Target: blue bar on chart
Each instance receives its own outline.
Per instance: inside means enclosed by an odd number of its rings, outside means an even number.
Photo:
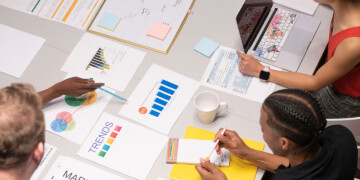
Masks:
[[[149,114],[156,117],[159,117],[161,112],[165,109],[166,105],[168,104],[172,97],[172,95],[174,95],[179,86],[170,82],[165,80],[161,80],[159,88],[157,94],[156,92],[156,97],[154,101],[154,103],[151,108],[151,110]]]
[[[171,96],[165,94],[161,92],[159,92],[158,91],[157,96],[167,100],[170,100]]]

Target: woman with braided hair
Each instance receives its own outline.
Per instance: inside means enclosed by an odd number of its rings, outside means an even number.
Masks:
[[[237,157],[250,161],[256,164],[261,168],[274,173],[277,180],[306,179],[324,179],[329,180],[336,179],[347,180],[354,179],[357,163],[357,148],[355,140],[351,132],[346,128],[340,125],[331,126],[326,128],[326,119],[318,102],[311,94],[305,91],[296,89],[285,89],[273,93],[264,101],[261,110],[260,124],[264,140],[267,144],[274,154],[270,154],[265,152],[255,150],[248,147],[246,145],[235,131],[227,130],[221,135],[222,128],[216,135],[214,141],[219,140],[219,144],[216,148],[217,153],[221,155],[220,148],[224,147]],[[203,179],[212,180],[226,179],[225,175],[211,162],[201,159],[201,163],[195,166],[197,170]]]

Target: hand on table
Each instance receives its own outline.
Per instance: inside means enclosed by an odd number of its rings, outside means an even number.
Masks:
[[[239,69],[242,73],[250,76],[259,77],[260,71],[264,69],[264,66],[257,60],[252,56],[247,54],[242,53],[238,51],[237,50],[237,54],[238,56],[241,60],[239,64]]]
[[[88,92],[96,90],[96,88],[100,87],[104,85],[103,83],[96,83],[92,80],[84,79],[77,77],[73,77],[62,81],[47,89],[38,93],[42,99],[44,105],[45,104],[54,99],[62,95],[77,96],[79,96]]]
[[[73,77],[62,81],[54,85],[55,91],[61,95],[78,96],[79,96],[88,92],[96,90],[99,86],[100,87],[104,85],[104,83],[96,83],[92,80],[84,79],[77,77]]]
[[[215,143],[218,139],[219,140],[219,144],[215,147],[216,153],[222,156],[223,155],[221,149],[221,148],[225,148],[229,150],[231,153],[237,157],[245,159],[247,155],[249,150],[251,150],[243,141],[235,131],[230,130],[226,130],[224,134],[222,136],[221,133],[223,129],[221,128],[216,135],[214,141]]]
[[[224,173],[219,169],[214,165],[216,164],[209,162],[211,161],[206,161],[205,159],[201,158],[200,160],[200,164],[197,164],[195,167],[198,172],[203,180],[225,180],[227,179]]]

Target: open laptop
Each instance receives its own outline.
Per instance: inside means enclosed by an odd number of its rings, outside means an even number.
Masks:
[[[253,55],[254,57],[263,62],[286,70],[296,72],[319,26],[320,21],[308,15],[282,6],[274,3],[270,0],[246,0],[236,18],[241,39],[245,53]]]

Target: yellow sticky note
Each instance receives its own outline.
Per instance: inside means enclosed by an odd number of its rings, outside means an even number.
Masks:
[[[234,179],[249,180],[254,180],[257,170],[257,166],[250,162],[236,157],[231,154],[230,159],[230,167],[219,167],[219,169],[223,171],[227,177],[228,180]],[[183,164],[174,164],[171,172],[169,178],[171,179],[202,180],[195,168],[195,165]],[[213,140],[216,134],[217,133],[201,129],[195,127],[189,126],[184,136],[184,139],[192,139],[209,140]],[[245,143],[249,147],[256,150],[263,151],[264,147],[264,143],[246,139],[242,139]]]

